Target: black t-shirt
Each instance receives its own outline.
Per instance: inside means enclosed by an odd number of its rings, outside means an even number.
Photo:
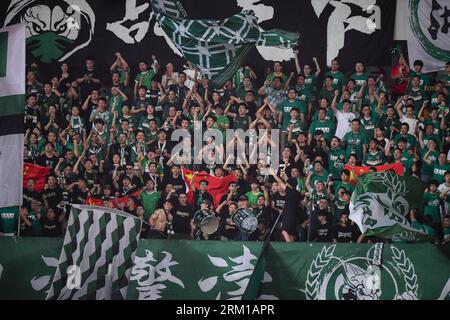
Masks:
[[[54,187],[56,188],[49,188],[45,190],[44,190],[43,194],[47,202],[49,207],[54,209],[58,207],[56,206],[61,202],[63,197],[61,188],[58,186]]]
[[[236,181],[237,191],[239,195],[239,196],[244,195],[250,190],[249,184],[244,180],[242,179],[240,179]]]
[[[213,199],[212,195],[208,192],[206,190],[203,194],[199,191],[195,191],[194,196],[194,210],[195,212],[199,210],[200,209],[200,205],[203,200],[209,200],[213,205]]]
[[[41,218],[42,232],[42,236],[45,237],[58,237],[62,235],[61,225],[57,218],[50,220],[46,217],[42,217],[44,218]]]
[[[91,81],[84,81],[80,84],[80,88],[81,98],[83,99],[87,98],[87,96],[91,94],[92,90],[98,90],[101,84],[97,84]],[[87,75],[94,79],[99,79],[101,78],[99,73],[98,73],[96,69],[91,70],[93,71],[88,71],[87,68],[80,76],[80,78],[86,75]]]
[[[89,190],[85,189],[87,190],[84,191],[78,188],[78,186],[76,186],[73,188],[73,192],[71,193],[71,197],[72,203],[77,204],[85,204],[86,198],[87,200]]]
[[[167,184],[172,184],[175,190],[178,191],[186,191],[185,182],[181,175],[180,175],[176,178],[174,178],[172,174],[169,174],[164,177],[162,184],[162,188],[164,189]]]
[[[300,209],[299,208],[300,203],[302,199],[302,197],[300,193],[295,189],[290,188],[286,186],[286,193],[285,200],[284,213],[286,214],[297,215]]]
[[[191,229],[190,224],[191,219],[193,218],[194,212],[192,207],[188,205],[184,206],[180,205],[177,205],[175,211],[174,209],[173,218],[173,228],[175,233],[186,234],[190,234]]]
[[[127,208],[129,207],[125,207],[124,206],[123,211],[132,215],[137,216],[137,209],[136,207],[132,209]]]
[[[29,210],[31,210],[31,203],[33,199],[38,201],[42,201],[42,194],[34,190],[35,191],[30,191],[26,189],[24,189],[23,192],[23,207],[25,207]]]
[[[350,225],[346,226],[343,226],[339,224],[335,226],[334,235],[334,239],[341,243],[347,243],[353,241],[354,241],[355,235],[355,231],[354,227]]]
[[[57,157],[53,155],[50,157],[48,157],[44,152],[44,154],[38,157],[36,163],[41,166],[49,168],[52,170],[55,168],[58,161],[59,160],[58,157]]]
[[[314,235],[313,237],[314,241],[319,242],[332,242],[333,238],[333,231],[332,226],[330,222],[326,222],[328,223],[322,225],[322,224],[317,225],[314,231]]]
[[[283,209],[285,205],[286,197],[286,195],[282,195],[278,192],[276,192],[276,193],[272,195],[272,199],[271,199],[274,203],[275,208],[279,209]]]
[[[272,223],[272,218],[271,211],[270,207],[263,206],[262,208],[255,208],[253,212],[254,214],[257,218],[259,223],[268,223],[270,226]]]

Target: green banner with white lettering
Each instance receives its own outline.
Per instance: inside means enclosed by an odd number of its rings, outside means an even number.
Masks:
[[[326,244],[322,243],[300,244],[272,243],[266,254],[266,272],[271,275],[272,281],[263,283],[261,290],[266,297],[271,296],[280,299],[319,300],[450,300],[450,246],[440,246],[428,244]]]
[[[23,299],[44,300],[47,294],[46,291],[50,289],[51,279],[57,267],[63,241],[59,238],[23,237],[21,238],[11,237],[0,238],[0,300],[13,299]]]
[[[263,253],[263,244],[258,242],[163,240],[140,240],[131,276],[127,299],[179,299],[186,300],[209,299],[251,299],[346,300],[450,300],[450,246],[439,246],[428,244],[376,244],[272,243]],[[0,299],[44,299],[57,264],[62,244],[62,239],[38,238],[0,238]]]

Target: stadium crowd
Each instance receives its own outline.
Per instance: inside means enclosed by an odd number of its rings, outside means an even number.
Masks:
[[[101,205],[117,208],[144,219],[142,237],[168,238],[240,240],[263,240],[272,232],[272,239],[276,241],[371,242],[383,240],[364,236],[349,218],[349,203],[354,187],[350,180],[352,173],[343,167],[347,164],[372,167],[389,163],[402,163],[406,175],[413,175],[426,184],[423,208],[407,217],[418,227],[446,243],[450,243],[450,98],[450,61],[446,65],[446,72],[442,79],[431,78],[422,72],[423,61],[415,61],[410,68],[401,54],[387,82],[382,73],[366,72],[364,62],[356,62],[353,70],[342,71],[337,60],[332,61],[330,70],[323,72],[316,57],[311,63],[302,60],[295,50],[295,70],[284,70],[281,63],[276,61],[260,80],[249,65],[242,66],[222,87],[216,88],[190,65],[178,71],[171,62],[162,67],[154,55],[150,63],[143,60],[136,66],[130,66],[120,53],[116,53],[108,79],[103,79],[93,57],[87,57],[83,74],[73,74],[68,63],[62,63],[60,73],[44,80],[37,65],[32,65],[26,75],[25,136],[24,161],[51,169],[43,191],[39,193],[34,179],[29,179],[24,187],[19,226],[2,217],[0,233],[4,235],[20,232],[20,236],[62,236],[71,204],[88,204],[90,198],[101,199]],[[223,132],[227,129],[265,129],[269,132],[262,138],[273,144],[270,129],[280,129],[279,146],[280,165],[278,170],[268,169],[268,158],[259,157],[256,165],[224,155],[224,147],[211,138],[204,142],[200,154],[172,154],[172,148],[179,142],[171,139],[175,129],[193,130],[201,125],[203,131],[215,128]],[[193,204],[189,204],[186,184],[182,174],[183,166],[195,173],[202,172],[221,178],[234,173],[237,180],[228,184],[228,192],[215,207],[212,195],[207,191],[208,181],[203,179],[197,189],[193,184]],[[233,213],[247,207],[258,219],[257,229],[251,235],[241,231],[232,220]],[[217,232],[204,234],[193,215],[200,210],[205,210],[217,216],[220,223]],[[210,156],[220,156],[224,163],[187,164],[188,156],[202,156],[209,144],[214,146]],[[237,138],[230,143],[236,148]]]

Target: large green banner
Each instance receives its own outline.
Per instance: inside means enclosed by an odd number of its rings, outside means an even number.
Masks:
[[[62,239],[33,237],[34,238],[0,238],[0,299],[29,299],[44,300],[47,294],[46,291],[50,289],[51,281],[57,266],[62,244]]]
[[[243,299],[247,289],[252,290],[250,281],[260,283],[262,277],[251,279],[255,271],[256,264],[262,251],[262,243],[258,242],[212,241],[195,241],[181,240],[177,241],[157,240],[141,240],[135,260],[135,264],[132,270],[130,286],[128,292],[128,299],[150,300],[163,299],[181,299],[185,300],[202,299]],[[246,298],[255,299],[257,291],[247,292]]]
[[[322,243],[304,244],[271,243],[266,255],[266,272],[271,275],[273,281],[262,284],[261,291],[265,294],[272,294],[281,299],[334,300],[385,300],[450,299],[450,247],[425,244],[394,245],[388,244],[326,244]]]
[[[331,299],[373,300],[414,299],[450,299],[450,246],[437,246],[429,244],[414,244],[406,245],[376,244],[272,243],[264,252],[262,243],[258,242],[163,240],[140,240],[133,269],[127,298],[144,300],[169,299],[193,300],[200,299]],[[62,243],[62,239],[38,238],[2,238],[0,242],[0,299],[44,299],[57,265]]]

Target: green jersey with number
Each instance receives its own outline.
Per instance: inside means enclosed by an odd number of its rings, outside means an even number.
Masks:
[[[322,121],[316,120],[311,123],[311,124],[309,128],[309,133],[313,135],[313,137],[317,129],[318,130],[322,130],[324,135],[325,140],[330,141],[335,132],[335,126],[333,122],[329,120]]]
[[[343,141],[346,146],[346,159],[348,160],[349,155],[353,153],[357,155],[357,160],[362,160],[363,156],[363,145],[367,144],[366,140],[366,136],[362,131],[358,131],[357,133],[352,132],[348,132],[344,135],[343,140]]]
[[[368,74],[365,73],[361,74],[360,74],[355,73],[350,76],[350,79],[354,80],[356,84],[356,86],[355,90],[358,91],[359,91],[362,85],[367,83],[368,78]]]
[[[343,72],[339,71],[336,72],[328,71],[325,76],[332,76],[333,78],[333,88],[336,90],[342,90],[342,88],[345,84],[345,76]]]

